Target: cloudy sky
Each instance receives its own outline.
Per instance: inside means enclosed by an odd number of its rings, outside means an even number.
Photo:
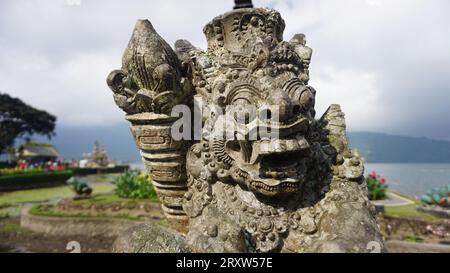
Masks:
[[[311,85],[318,89],[317,108],[319,114],[323,113],[330,103],[340,103],[347,115],[349,129],[353,131],[369,131],[444,139],[450,140],[450,15],[450,0],[280,0],[276,1],[260,0],[253,3],[257,6],[275,8],[281,12],[287,24],[285,39],[289,40],[295,33],[306,33],[309,45],[315,49],[311,69]],[[172,45],[178,38],[184,38],[205,49],[206,43],[202,33],[203,26],[213,17],[230,9],[233,5],[233,0],[129,0],[0,0],[0,90],[20,98],[37,107],[45,109],[59,117],[59,126],[100,128],[124,123],[123,113],[114,106],[111,94],[104,81],[110,71],[120,67],[122,55],[137,19],[148,18],[163,37]]]

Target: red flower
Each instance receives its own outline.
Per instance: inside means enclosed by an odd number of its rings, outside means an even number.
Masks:
[[[385,184],[386,183],[386,179],[385,178],[381,178],[381,180],[380,180],[382,184]]]

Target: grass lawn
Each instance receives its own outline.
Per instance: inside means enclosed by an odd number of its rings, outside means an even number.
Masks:
[[[25,190],[6,193],[0,194],[0,207],[7,206],[18,204],[29,203],[41,202],[54,199],[70,197],[74,196],[74,192],[67,186],[63,186],[59,187],[38,189]],[[111,191],[114,189],[114,185],[107,183],[103,183],[101,184],[92,184],[93,192],[96,193],[106,193]]]
[[[37,216],[58,217],[71,218],[69,217],[82,218],[89,218],[112,219],[118,219],[138,221],[148,221],[148,217],[140,213],[136,214],[129,211],[125,211],[122,213],[115,213],[110,211],[106,212],[88,211],[63,211],[56,209],[54,205],[48,204],[36,204],[31,208],[30,213]],[[71,201],[74,205],[112,205],[116,204],[129,205],[136,205],[152,203],[158,203],[157,198],[153,200],[137,200],[121,198],[114,194],[106,194],[102,195],[98,195],[91,198]],[[165,219],[160,220],[155,220],[156,223],[163,226],[169,225]]]
[[[128,203],[126,204],[134,203],[151,202],[155,203],[159,203],[159,199],[156,197],[153,198],[148,200],[135,200],[122,198],[114,194],[106,194],[104,195],[98,195],[88,199],[83,199],[74,201],[75,204],[102,204],[123,203]]]
[[[406,218],[417,219],[425,221],[438,221],[443,219],[426,213],[419,212],[416,210],[421,204],[420,200],[411,197],[401,193],[392,191],[394,193],[406,199],[410,200],[414,202],[414,204],[407,205],[403,206],[385,206],[385,214],[388,216],[400,218]]]
[[[85,218],[108,219],[128,220],[133,221],[148,221],[148,219],[136,216],[132,216],[128,214],[120,214],[112,215],[104,213],[98,213],[94,214],[90,213],[65,213],[49,210],[43,209],[40,205],[36,205],[29,211],[33,215],[51,217],[55,217],[68,218],[72,217],[77,218]],[[153,220],[153,222],[161,226],[165,227],[169,227],[168,221],[164,218],[159,220]]]
[[[67,186],[62,186],[58,187],[26,190],[4,193],[0,193],[0,217],[13,216],[17,216],[19,215],[23,205],[29,203],[36,203],[48,201],[53,200],[60,198],[66,198],[74,196],[74,192]],[[106,183],[95,183],[91,184],[94,194],[99,193],[107,193],[113,191],[115,187],[112,184],[104,182]]]
[[[39,205],[35,205],[35,206],[31,208],[30,212],[32,215],[52,217],[69,218],[71,217],[76,218],[92,218],[109,219],[113,218],[114,219],[139,220],[141,219],[138,217],[131,216],[127,214],[123,214],[109,215],[105,213],[95,213],[95,214],[87,212],[69,213],[65,213],[48,209],[44,206]]]
[[[416,210],[418,206],[414,204],[412,205],[403,206],[389,207],[385,207],[385,214],[388,216],[400,218],[406,218],[417,219],[427,221],[437,221],[442,220],[442,219],[426,213],[419,212]]]
[[[36,203],[37,204],[57,200],[63,198],[69,198],[75,196],[75,194],[68,185],[58,187],[35,189],[16,191],[12,192],[0,193],[0,217],[16,216],[20,215],[20,212],[24,205]],[[143,201],[137,201],[121,198],[115,195],[109,194],[117,187],[110,182],[120,175],[118,174],[101,174],[97,175],[89,175],[82,178],[93,188],[93,198],[74,201],[74,203],[83,204],[97,204],[104,205],[116,203],[132,204],[141,203]],[[151,199],[147,202],[160,202],[156,196]]]

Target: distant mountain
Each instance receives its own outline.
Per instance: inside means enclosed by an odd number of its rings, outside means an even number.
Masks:
[[[125,121],[117,125],[109,126],[87,127],[89,128],[79,127],[64,127],[66,126],[57,127],[56,132],[56,137],[50,141],[45,138],[36,138],[40,141],[52,143],[57,149],[64,159],[81,159],[83,154],[84,153],[91,153],[95,141],[98,141],[105,146],[111,159],[130,162],[140,162],[140,157],[139,152],[136,147],[130,130],[128,125]]]
[[[368,163],[450,163],[450,141],[441,141],[424,138],[419,138],[389,135],[380,133],[358,132],[348,132],[351,147],[357,149],[362,155]],[[77,127],[58,127],[56,131],[57,136],[50,141],[58,150],[65,159],[80,159],[83,153],[91,152],[93,145],[96,140],[105,145],[109,154],[112,159],[131,162],[140,162],[140,156],[133,139],[128,125],[125,121],[117,125],[87,128]],[[47,142],[49,141],[43,137],[36,140]]]
[[[450,141],[442,141],[425,138],[418,138],[401,136],[397,136],[378,133],[360,132],[350,132],[348,135],[351,147],[358,150],[368,163],[450,163]]]

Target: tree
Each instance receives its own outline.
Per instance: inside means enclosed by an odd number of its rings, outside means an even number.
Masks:
[[[8,156],[8,163],[12,163],[14,156],[16,152],[16,149],[12,146],[10,146],[6,148],[5,151]]]
[[[0,92],[0,153],[4,152],[5,150],[14,145],[16,139],[22,137],[29,137],[35,134],[47,136],[50,140],[55,135],[54,131],[56,122],[56,117],[44,111],[36,109],[26,104],[19,99]]]

